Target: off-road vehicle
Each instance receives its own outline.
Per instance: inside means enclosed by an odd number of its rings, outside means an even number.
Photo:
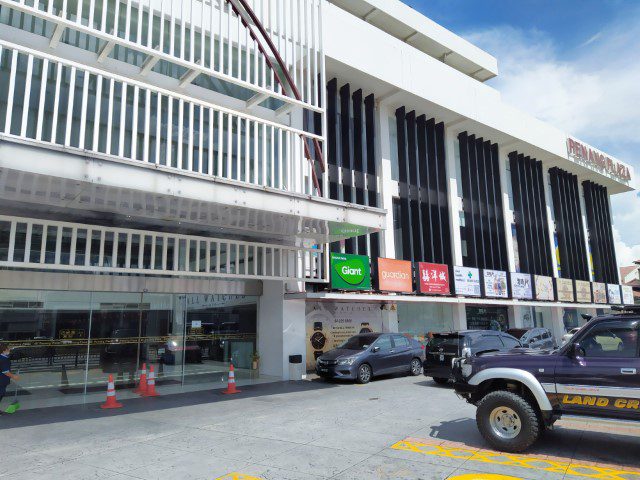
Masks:
[[[630,424],[640,427],[640,345],[639,341],[640,305],[615,309],[616,313],[593,318],[576,333],[566,345],[556,350],[540,350],[522,349],[454,359],[455,392],[477,407],[476,416],[477,425],[484,438],[496,449],[511,452],[521,452],[533,444],[547,428],[551,427],[560,418],[601,423]]]

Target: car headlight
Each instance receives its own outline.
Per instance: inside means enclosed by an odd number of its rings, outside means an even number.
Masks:
[[[462,375],[466,378],[470,376],[472,373],[473,368],[471,364],[470,364],[465,361],[463,361],[461,367],[461,371]]]
[[[351,365],[355,362],[356,358],[354,357],[349,357],[345,358],[338,360],[338,365]]]

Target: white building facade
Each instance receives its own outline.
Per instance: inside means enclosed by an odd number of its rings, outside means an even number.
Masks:
[[[558,337],[585,314],[625,301],[618,277],[611,228],[610,195],[631,190],[633,170],[625,164],[503,103],[498,92],[483,82],[498,74],[496,59],[395,0],[67,0],[29,1],[0,0],[0,341],[9,342],[35,405],[85,401],[102,390],[105,374],[113,373],[125,396],[144,362],[160,370],[159,388],[167,393],[218,386],[233,361],[240,384],[289,378],[290,355],[302,355],[303,364],[356,330],[400,331],[418,338],[440,329],[546,326]],[[335,267],[356,257],[364,262],[359,285],[336,282]],[[446,272],[438,287],[421,294],[420,271]]]

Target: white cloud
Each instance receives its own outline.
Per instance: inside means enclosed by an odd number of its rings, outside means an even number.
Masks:
[[[544,33],[537,30],[527,30],[506,26],[467,33],[466,38],[497,57],[500,73],[491,83],[500,91],[505,101],[586,141],[634,166],[636,175],[640,175],[640,158],[634,156],[640,149],[640,142],[637,138],[640,131],[640,63],[638,53],[640,49],[640,8],[628,12],[624,19],[613,22],[594,34],[566,58],[562,56],[559,47]],[[640,257],[640,199],[634,192],[612,198],[618,263],[624,265]]]

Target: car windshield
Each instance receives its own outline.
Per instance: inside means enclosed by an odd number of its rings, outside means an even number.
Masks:
[[[431,348],[442,347],[448,346],[458,348],[461,338],[458,334],[435,334],[429,342],[428,346]]]
[[[378,335],[358,335],[348,339],[348,340],[338,347],[341,349],[352,350],[364,350],[368,348],[378,337]]]

